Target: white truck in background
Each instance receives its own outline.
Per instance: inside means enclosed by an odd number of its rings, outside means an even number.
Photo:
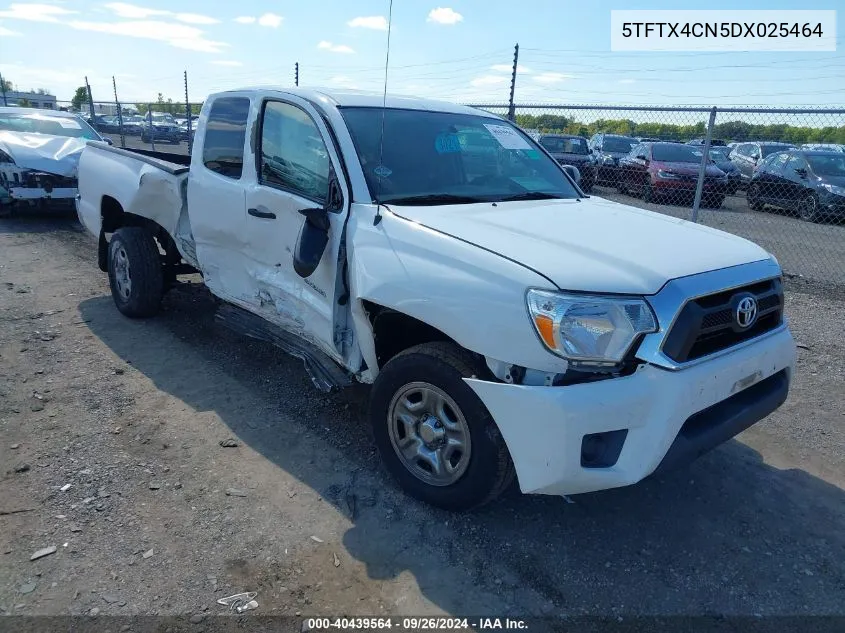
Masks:
[[[751,242],[704,226],[585,195],[573,179],[526,133],[491,113],[441,102],[343,91],[248,89],[214,94],[204,102],[191,158],[89,144],[79,167],[78,216],[99,241],[99,266],[108,273],[115,304],[128,317],[153,317],[169,284],[182,272],[200,271],[207,288],[222,301],[218,317],[239,332],[273,342],[302,359],[317,388],[327,390],[359,382],[372,384],[368,413],[384,463],[408,494],[454,511],[489,502],[516,477],[522,492],[562,495],[624,486],[697,457],[768,415],[785,401],[795,363],[795,347],[784,316],[781,268],[772,256]]]

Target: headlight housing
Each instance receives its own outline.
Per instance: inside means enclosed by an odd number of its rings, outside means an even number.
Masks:
[[[640,335],[657,331],[657,321],[651,308],[643,298],[563,293],[532,289],[527,294],[528,309],[537,334],[548,350],[576,364],[606,366],[619,364]]]
[[[838,186],[830,184],[825,183],[820,186],[826,190],[831,193],[838,195],[845,196],[845,187]]]
[[[678,175],[670,171],[658,170],[657,174],[659,178],[669,180],[676,180],[680,178]]]
[[[605,165],[612,165],[616,163],[615,159],[611,156],[604,156],[602,159],[602,163]]]

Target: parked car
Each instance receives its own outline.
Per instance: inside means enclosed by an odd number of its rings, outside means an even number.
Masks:
[[[77,168],[80,155],[87,142],[92,140],[109,142],[80,117],[74,114],[52,110],[12,107],[0,107],[0,184],[16,205],[38,205],[55,201],[72,204],[77,192]]]
[[[833,219],[845,219],[845,153],[833,151],[793,150],[770,155],[758,168],[753,175],[747,192],[748,204],[753,210],[760,211],[767,205],[796,213],[801,219],[811,222]]]
[[[619,160],[628,154],[633,146],[638,142],[636,138],[620,135],[599,133],[590,138],[590,145],[596,165],[596,183],[616,186],[618,182],[618,168]]]
[[[746,142],[738,144],[730,154],[731,161],[736,165],[740,172],[743,182],[747,183],[751,178],[757,166],[768,156],[774,153],[795,148],[795,146],[787,143],[775,142]]]
[[[370,384],[367,418],[386,467],[411,496],[454,511],[491,501],[516,478],[523,492],[560,495],[624,486],[694,459],[777,409],[786,399],[795,364],[795,345],[783,315],[782,269],[762,247],[737,236],[595,197],[584,197],[564,171],[533,139],[507,120],[474,108],[410,97],[290,88],[238,90],[211,95],[204,103],[193,154],[165,160],[98,143],[85,149],[80,166],[79,218],[98,241],[98,263],[107,274],[117,309],[130,318],[154,316],[169,284],[180,272],[201,271],[204,282],[221,303],[217,318],[234,329],[271,342],[305,360],[315,386],[324,390],[360,383]],[[464,163],[465,151],[492,146],[494,161],[473,154],[472,171]],[[465,134],[487,140],[468,145]]]
[[[727,185],[725,193],[729,195],[734,195],[738,189],[742,180],[741,175],[739,170],[729,158],[727,147],[718,146],[710,149],[709,154],[710,158],[717,167],[727,175]]]
[[[698,138],[687,141],[686,145],[700,146],[704,146],[706,143],[706,138]],[[716,146],[726,147],[727,143],[721,139],[711,139],[710,144],[711,147],[718,147]]]
[[[580,136],[551,134],[543,134],[538,137],[538,141],[561,165],[571,165],[577,168],[581,176],[579,185],[588,194],[596,181],[596,167],[586,138]]]
[[[845,145],[841,144],[827,143],[820,143],[818,144],[804,144],[799,147],[803,150],[822,151],[832,151],[845,153]]]
[[[674,204],[689,201],[695,193],[702,156],[701,150],[687,145],[667,143],[642,143],[635,146],[628,155],[621,160],[619,166],[620,172],[618,186],[620,192],[625,193],[631,192],[642,197],[645,202],[662,200]],[[705,205],[717,208],[722,205],[729,185],[727,177],[716,165],[710,163],[705,166],[705,178],[702,193],[702,201]]]
[[[635,137],[637,141],[641,143],[644,142],[662,142],[662,139],[657,138],[643,137]]]
[[[148,143],[152,141],[159,142],[166,142],[174,144],[179,144],[182,139],[182,132],[178,125],[165,121],[153,121],[150,125],[149,121],[145,121],[145,123],[142,127],[140,136],[142,141]]]
[[[123,117],[124,133],[125,135],[136,136],[141,136],[145,122],[145,117],[138,115],[129,115]]]

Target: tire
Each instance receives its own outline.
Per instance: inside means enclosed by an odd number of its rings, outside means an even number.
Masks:
[[[808,222],[817,222],[820,216],[819,211],[819,203],[816,194],[812,193],[807,193],[800,201],[798,207],[798,212],[801,219]]]
[[[760,192],[760,188],[758,184],[753,184],[748,187],[747,194],[747,199],[749,207],[754,211],[762,211],[764,207],[764,203],[761,202],[758,198]]]
[[[486,374],[486,369],[471,354],[451,343],[435,342],[416,346],[402,352],[389,361],[378,375],[370,395],[369,415],[376,444],[387,469],[409,495],[434,506],[453,511],[465,511],[492,501],[513,482],[515,471],[503,438],[490,413],[462,378]],[[418,450],[437,455],[442,468],[439,476],[429,462],[419,457]],[[464,450],[453,450],[448,457],[442,446],[451,428],[452,436]],[[411,457],[400,457],[399,445],[406,444]],[[397,419],[402,410],[406,419],[412,420],[410,427]],[[403,401],[420,408],[409,409],[402,406]],[[431,414],[439,410],[437,418]]]
[[[652,186],[650,182],[649,182],[642,186],[641,196],[643,201],[647,203],[653,202],[654,198],[654,192]]]
[[[158,312],[163,294],[163,276],[161,260],[157,245],[152,235],[141,227],[123,227],[114,232],[109,243],[108,256],[108,267],[109,281],[114,302],[121,313],[132,318],[145,318],[153,316]]]

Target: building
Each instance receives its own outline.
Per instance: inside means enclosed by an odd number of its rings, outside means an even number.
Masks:
[[[19,106],[21,100],[29,101],[29,107],[48,109],[56,109],[56,98],[54,95],[31,92],[6,91],[4,96],[5,98],[5,105],[12,106]]]

